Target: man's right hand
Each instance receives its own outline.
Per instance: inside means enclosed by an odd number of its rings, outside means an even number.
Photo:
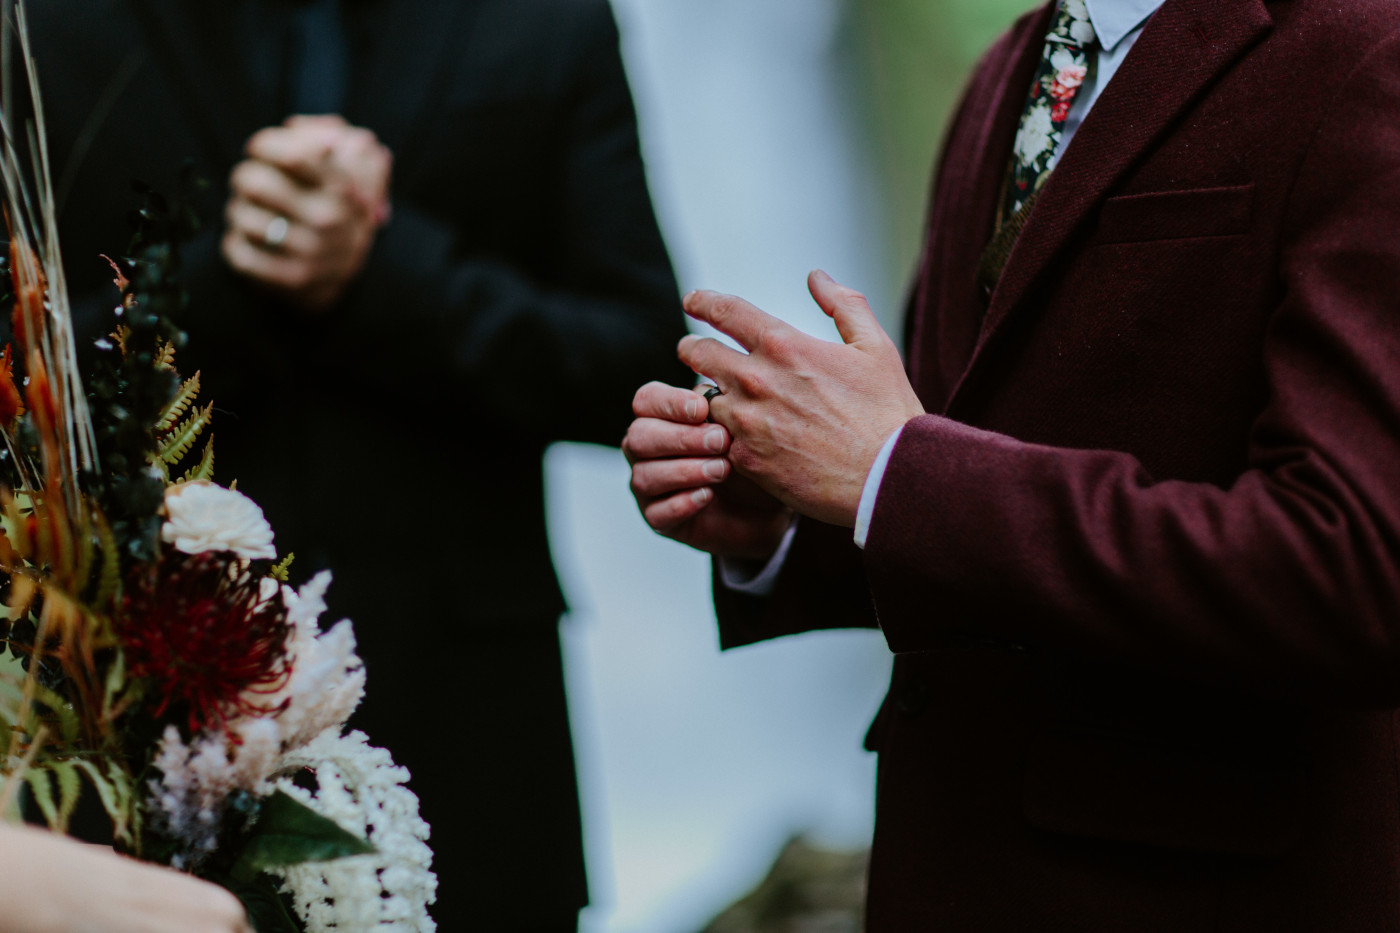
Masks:
[[[634,397],[633,410],[636,417],[621,446],[632,468],[631,489],[645,520],[656,532],[719,557],[765,561],[775,552],[793,517],[790,509],[734,471],[725,455],[731,441],[725,427],[706,422],[709,412],[707,400],[698,392],[654,382],[643,386]]]

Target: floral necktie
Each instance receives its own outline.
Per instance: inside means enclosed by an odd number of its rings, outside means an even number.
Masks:
[[[1057,162],[1056,150],[1073,101],[1090,74],[1095,60],[1090,53],[1096,38],[1085,0],[1061,0],[1021,119],[1012,154],[1012,163],[998,225],[1017,215],[1045,181]]]

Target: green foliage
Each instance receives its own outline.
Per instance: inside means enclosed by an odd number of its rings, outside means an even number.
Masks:
[[[889,274],[895,282],[905,282],[921,243],[923,219],[933,162],[942,130],[980,55],[1019,16],[1036,5],[1030,0],[872,0],[848,5],[857,60],[863,138],[870,147],[869,157],[881,176],[889,222],[888,238]]]
[[[196,399],[200,390],[200,373],[196,372],[193,376],[183,382],[175,395],[161,412],[155,424],[156,433],[166,432],[172,429],[185,414]],[[170,363],[173,365],[173,355]]]
[[[130,847],[141,837],[142,820],[137,801],[135,783],[130,773],[110,758],[96,762],[85,759],[75,759],[72,763],[88,780],[97,792],[103,807],[113,824],[113,838],[119,845]]]
[[[357,837],[283,792],[277,791],[265,800],[253,829],[247,838],[241,854],[231,871],[234,878],[247,881],[268,870],[314,861],[325,861],[356,855],[372,854],[376,851],[373,845]]]
[[[248,918],[256,933],[301,933],[300,927],[287,910],[278,894],[276,880],[265,873],[252,879],[240,881],[228,876],[214,875],[208,879],[225,887],[238,898],[247,913]]]
[[[286,583],[290,581],[289,570],[295,558],[295,553],[289,552],[284,559],[272,568],[269,572],[269,576],[281,582]]]
[[[114,337],[97,342],[86,380],[102,472],[85,478],[85,489],[93,494],[108,519],[123,569],[155,557],[161,521],[157,512],[163,502],[166,473],[150,466],[159,459],[160,443],[156,428],[181,393],[182,385],[170,362],[187,338],[175,323],[189,300],[180,282],[180,261],[176,244],[194,229],[182,196],[173,205],[146,186],[137,186],[145,204],[131,218],[135,233],[127,257],[119,265],[126,282]],[[193,174],[187,171],[185,185],[193,184]]]
[[[198,410],[183,421],[166,436],[162,438],[156,456],[163,464],[176,465],[192,448],[200,434],[212,419],[212,402]]]
[[[202,455],[199,464],[186,471],[182,478],[184,482],[212,480],[214,473],[214,437],[212,433],[204,446]]]

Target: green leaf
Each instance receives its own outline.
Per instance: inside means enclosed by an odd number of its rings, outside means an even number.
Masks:
[[[205,427],[212,419],[212,402],[187,418],[172,430],[168,438],[164,439],[158,452],[158,459],[165,464],[174,465],[190,450]]]
[[[281,791],[277,791],[267,799],[233,869],[233,878],[247,880],[266,870],[315,861],[326,861],[356,855],[370,854],[377,851],[373,846]]]
[[[118,648],[110,666],[105,679],[102,711],[104,716],[110,716],[118,694],[126,685],[126,673],[124,652]]]
[[[50,767],[57,781],[60,796],[58,808],[58,815],[60,830],[66,833],[81,793],[81,780],[79,772],[73,762],[66,761],[53,763]]]
[[[295,557],[294,553],[289,552],[286,557],[269,571],[269,576],[274,579],[284,583],[290,582],[289,569],[293,562]]]
[[[211,875],[206,879],[224,887],[236,896],[242,904],[256,933],[301,933],[301,927],[288,913],[278,893],[276,881],[266,874],[260,874],[250,879],[241,881],[222,875]]]
[[[163,433],[174,427],[181,417],[183,417],[200,392],[200,373],[196,372],[193,376],[183,382],[175,395],[163,409],[157,419],[154,428],[157,433]]]
[[[116,841],[131,844],[134,840],[132,829],[132,789],[130,777],[116,765],[110,765],[111,775],[106,774],[93,762],[86,760],[74,760],[73,765],[87,776],[97,792],[104,809],[113,822],[113,837]]]
[[[204,446],[200,462],[197,466],[193,467],[186,471],[182,478],[184,482],[212,480],[214,473],[214,435],[210,435]]]
[[[25,782],[30,786],[34,801],[40,810],[49,828],[58,831],[60,823],[59,814],[53,798],[53,787],[48,771],[36,768],[30,768],[24,775]]]

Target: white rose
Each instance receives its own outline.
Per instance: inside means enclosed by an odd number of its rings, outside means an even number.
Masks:
[[[1050,107],[1042,100],[1024,116],[1016,139],[1016,153],[1020,163],[1028,165],[1051,148],[1050,144],[1053,125]]]
[[[193,482],[168,487],[165,494],[166,519],[160,537],[184,553],[194,554],[210,551],[231,551],[245,559],[275,559],[272,528],[255,502],[241,493],[206,482]]]

